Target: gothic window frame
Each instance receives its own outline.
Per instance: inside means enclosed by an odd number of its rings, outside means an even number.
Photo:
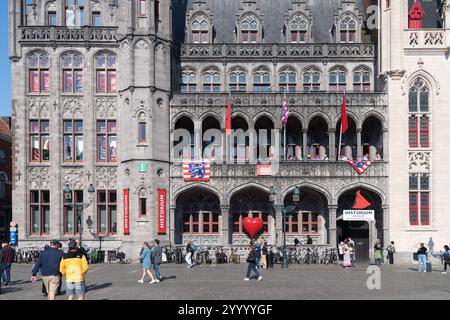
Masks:
[[[118,193],[116,189],[102,189],[97,191],[96,213],[97,217],[97,222],[96,227],[98,235],[117,235],[118,207]],[[101,210],[103,207],[105,210],[105,227],[106,228],[102,229],[101,222]],[[115,224],[112,224],[113,219],[111,219],[113,210],[115,213]],[[104,194],[105,201],[101,201],[100,194]],[[114,195],[114,198],[112,199],[112,195]],[[113,200],[115,197],[115,202]],[[115,225],[115,230],[113,229]]]
[[[113,119],[97,119],[96,124],[96,163],[117,163],[117,154],[118,156],[117,147],[117,120]],[[101,152],[101,147],[103,144],[105,151],[104,159],[102,159]],[[115,141],[115,148],[113,146]]]
[[[337,42],[345,44],[356,43],[360,42],[360,25],[358,17],[351,12],[347,11],[342,14],[337,21],[337,26],[336,24],[337,32]],[[354,23],[354,28],[349,24]],[[345,39],[343,39],[343,35],[345,35]]]
[[[302,76],[302,81],[303,91],[304,93],[315,92],[319,92],[321,89],[322,73],[320,69],[316,67],[308,67],[303,71]],[[318,81],[315,81],[315,80],[317,76],[318,74]],[[309,78],[305,78],[308,74]]]
[[[329,75],[329,91],[331,92],[340,93],[344,92],[347,88],[348,80],[348,72],[345,68],[338,66],[331,69],[330,68]],[[332,82],[332,78],[333,74],[336,80]],[[341,76],[344,75],[344,80],[343,82]]]
[[[311,37],[310,36],[310,20],[304,13],[300,12],[295,12],[291,17],[287,23],[287,30],[288,28],[287,37],[288,43],[295,44],[303,43],[307,43]],[[295,41],[292,39],[295,34]],[[298,25],[297,27],[293,24],[295,23]],[[304,26],[300,26],[303,22]]]
[[[252,71],[252,84],[253,92],[258,93],[264,93],[271,92],[271,83],[272,75],[269,69],[265,67],[261,66],[259,67],[258,67]],[[257,80],[258,75],[259,77],[259,81]]]
[[[219,69],[214,67],[208,67],[202,71],[202,91],[208,93],[220,93],[221,87],[221,73]],[[210,78],[205,78],[208,77]]]
[[[410,226],[416,227],[423,226],[427,227],[431,225],[431,173],[425,173],[411,172],[409,175],[409,222]],[[426,179],[426,183],[422,182]]]
[[[353,87],[353,91],[356,92],[361,93],[366,92],[370,92],[372,87],[372,82],[371,80],[372,76],[372,72],[369,68],[365,67],[359,67],[354,69],[352,73]],[[359,80],[356,78],[359,74]]]
[[[181,74],[180,88],[180,92],[183,93],[197,93],[198,91],[198,77],[196,69],[189,67],[184,67]]]
[[[246,92],[247,88],[247,76],[248,78],[247,72],[245,69],[237,67],[229,71],[228,76],[228,87],[231,93],[232,92]],[[231,81],[234,74],[235,74],[236,80],[237,81]]]
[[[280,70],[278,74],[279,86],[279,91],[282,93],[295,93],[298,89],[297,81],[298,79],[298,74],[297,70],[292,67],[285,67],[281,69]]]
[[[95,95],[108,95],[117,94],[118,85],[117,78],[118,57],[117,54],[111,51],[103,51],[97,53],[94,57],[95,79]],[[103,63],[98,59],[103,58]],[[103,77],[99,75],[103,72]]]
[[[49,163],[50,159],[50,123],[49,119],[29,119],[29,142],[30,146],[29,153],[30,151],[29,162],[32,163]],[[34,149],[38,151],[37,157],[35,157]],[[38,149],[32,147],[36,146],[35,142],[37,142]],[[47,154],[43,153],[47,150]]]
[[[239,20],[238,25],[238,42],[244,44],[255,44],[262,43],[262,22],[258,15],[252,12],[248,12],[243,14]]]
[[[50,197],[51,197],[50,190],[38,189],[33,189],[29,191],[29,229],[30,235],[35,236],[46,236],[50,234],[50,215],[51,217],[50,210],[51,210]],[[34,213],[33,209],[38,209],[36,211],[39,224],[38,223],[37,231],[35,231],[33,221],[33,213]],[[44,228],[47,221],[48,228]],[[36,197],[32,195],[38,195]]]
[[[27,83],[28,91],[27,89],[28,94],[33,94],[37,95],[50,93],[50,66],[51,66],[49,54],[44,51],[34,51],[27,54],[27,71],[28,79]]]
[[[61,65],[62,77],[61,75],[62,83],[62,94],[83,94],[84,70],[84,59],[83,55],[79,52],[75,51],[64,52],[61,56]],[[71,89],[68,89],[67,86],[71,80]],[[81,84],[78,88],[77,84]]]
[[[411,149],[426,148],[431,148],[431,111],[431,92],[430,87],[424,78],[418,77],[412,81],[408,93],[408,134],[409,148]]]
[[[200,12],[200,13],[195,13],[190,22],[190,39],[191,43],[196,44],[206,44],[211,43],[212,38],[211,34],[212,34],[211,22],[205,14]],[[197,22],[198,27],[193,26]],[[196,34],[198,38],[196,41]],[[197,20],[201,18],[203,20]]]

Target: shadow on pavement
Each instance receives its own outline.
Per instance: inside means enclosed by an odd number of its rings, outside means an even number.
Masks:
[[[1,291],[1,295],[14,292],[22,291],[24,290],[23,288],[11,287],[7,286],[7,287],[2,286]]]
[[[113,284],[109,282],[110,283],[106,283],[99,285],[95,285],[97,284],[87,286],[86,289],[88,291],[93,291],[103,289],[111,286]]]
[[[160,281],[161,280],[162,281],[174,279],[178,278],[175,276],[170,276],[168,277],[161,277]]]

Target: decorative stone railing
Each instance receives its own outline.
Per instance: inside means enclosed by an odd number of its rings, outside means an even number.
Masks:
[[[341,161],[317,161],[311,160],[307,161],[283,161],[271,167],[279,169],[271,176],[260,176],[265,178],[269,177],[286,179],[287,178],[327,178],[353,178],[357,179],[364,178],[384,178],[388,176],[387,167],[387,163],[383,161],[377,161],[373,162],[366,172],[359,176],[349,163]],[[246,177],[253,178],[257,177],[257,164],[240,164],[227,164],[224,171],[221,164],[211,164],[211,178],[241,178]],[[178,163],[171,165],[171,178],[182,178],[182,165]]]
[[[115,43],[117,39],[117,27],[90,27],[88,26],[80,28],[59,27],[53,26],[34,26],[32,27],[21,27],[21,42],[37,42],[42,43],[68,42],[66,41],[75,42],[97,42],[106,43],[111,42]]]
[[[295,59],[302,58],[306,59],[311,58],[347,58],[352,57],[374,59],[375,55],[375,48],[374,44],[368,43],[340,44],[330,44],[313,43],[309,44],[186,44],[181,46],[180,51],[180,56],[182,60],[191,59],[195,60],[199,58],[206,59],[241,59],[245,58],[254,59],[261,59],[274,58],[287,59],[291,58]]]
[[[447,37],[449,36],[448,31],[441,29],[410,30],[407,30],[405,41],[405,48],[426,49],[432,49],[436,48],[441,49],[447,49]]]

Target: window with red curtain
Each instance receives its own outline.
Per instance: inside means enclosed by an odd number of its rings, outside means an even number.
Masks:
[[[31,54],[27,56],[27,61],[29,80],[29,93],[49,93],[50,86],[49,59],[48,54],[40,52],[36,52]]]
[[[102,53],[97,55],[95,60],[96,66],[96,92],[105,94],[117,92],[117,79],[116,75],[117,59],[116,55],[112,53]]]
[[[410,192],[409,195],[409,210],[410,224],[413,225],[418,225],[418,192]]]

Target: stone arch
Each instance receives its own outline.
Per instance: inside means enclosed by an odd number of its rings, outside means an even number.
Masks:
[[[172,129],[174,128],[178,120],[185,116],[186,117],[188,118],[194,123],[196,119],[196,116],[190,112],[186,111],[183,111],[178,113],[172,118],[171,125]]]
[[[355,123],[356,124],[356,128],[361,128],[363,121],[359,118],[357,114],[352,111],[348,111],[347,109],[347,116],[352,119]],[[338,126],[337,128],[338,123],[341,119],[341,112],[339,112],[339,114],[334,118],[333,127],[331,128],[336,128],[334,129],[339,130]]]
[[[386,129],[387,127],[387,123],[385,118],[384,115],[379,112],[375,110],[371,110],[363,114],[360,120],[361,122],[361,127],[367,119],[372,116],[376,118],[381,122],[383,129]]]
[[[265,116],[271,120],[274,126],[274,128],[276,128],[277,120],[276,122],[275,116],[271,113],[267,111],[260,111],[262,112],[258,112],[253,118],[252,120],[254,124],[255,123],[261,118]]]
[[[305,125],[305,128],[308,128],[310,123],[315,117],[319,117],[323,118],[326,122],[328,126],[328,129],[333,128],[333,124],[331,119],[325,112],[321,111],[315,111],[307,117]]]
[[[326,199],[329,205],[333,203],[332,201],[333,199],[332,195],[328,190],[321,186],[321,185],[309,182],[301,182],[288,187],[282,192],[281,197],[281,203],[284,203],[286,197],[289,193],[293,191],[296,186],[300,187],[300,192],[302,188],[308,188],[322,194]]]
[[[421,77],[425,82],[428,85],[429,89],[435,93],[435,95],[439,95],[440,93],[440,84],[434,75],[427,71],[422,69],[419,69],[408,75],[408,77],[404,79],[403,86],[403,95],[410,91],[409,90],[412,85],[417,78]]]
[[[225,199],[224,199],[227,205],[230,205],[231,200],[233,196],[241,191],[246,189],[249,188],[255,188],[268,193],[270,189],[271,188],[260,183],[252,182],[248,182],[250,183],[245,183],[235,187],[228,192],[228,194]]]
[[[378,195],[382,201],[382,205],[386,204],[387,202],[387,196],[385,192],[380,188],[376,186],[368,184],[363,184],[359,182],[356,182],[349,184],[337,191],[334,196],[334,202],[332,203],[337,203],[338,199],[345,193],[350,190],[358,188],[366,189]]]
[[[220,116],[217,112],[213,111],[207,111],[205,112],[199,116],[198,120],[201,122],[202,122],[208,117],[212,117],[218,121],[218,122],[222,124],[222,116]]]
[[[192,184],[186,185],[178,189],[173,191],[171,196],[170,199],[170,205],[176,205],[176,202],[179,197],[184,193],[192,190],[197,188],[198,189],[204,190],[204,191],[213,193],[214,195],[218,197],[222,205],[223,198],[222,193],[216,188],[208,184],[200,182],[196,183]]]

